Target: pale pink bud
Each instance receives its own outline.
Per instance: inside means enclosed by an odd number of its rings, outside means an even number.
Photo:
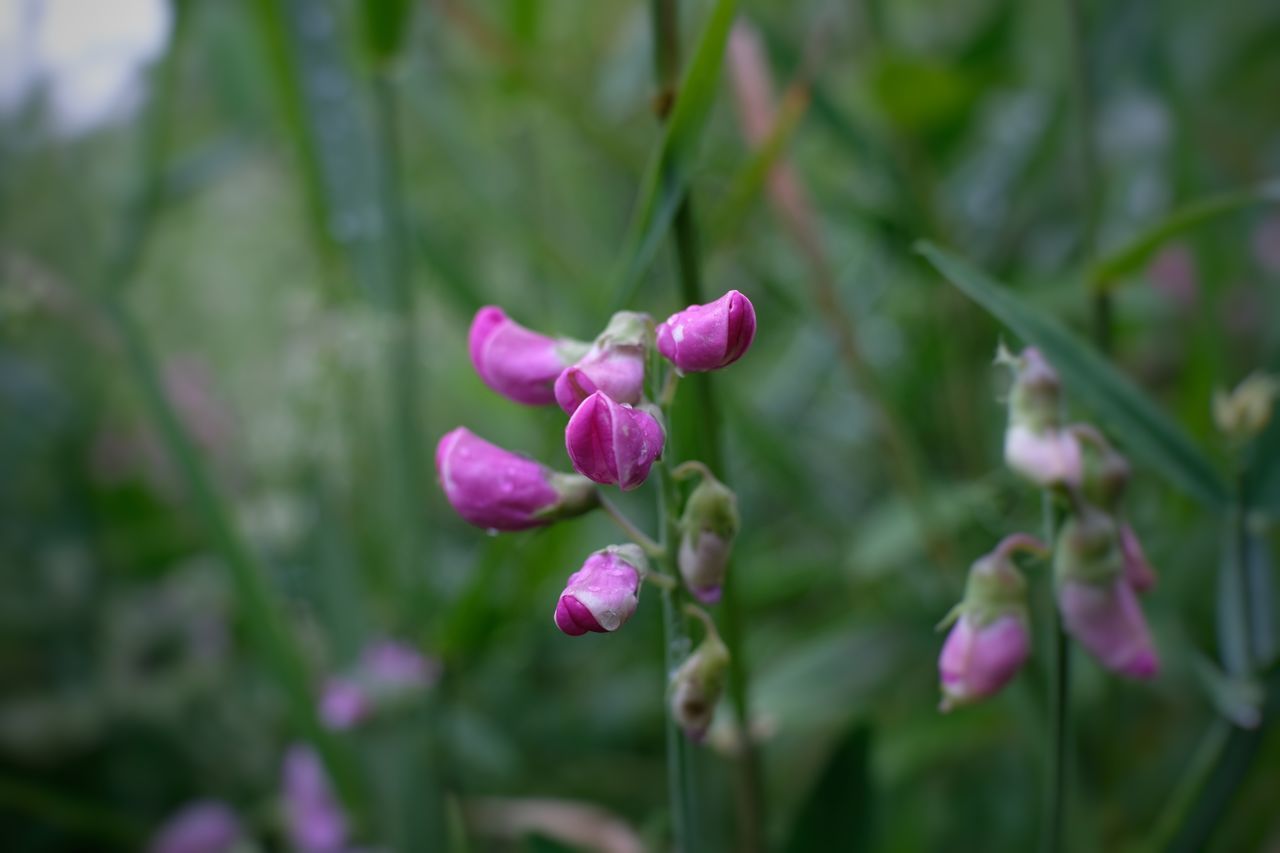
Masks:
[[[150,841],[147,848],[150,853],[224,853],[233,849],[243,837],[243,829],[234,812],[224,803],[213,800],[199,800],[186,805],[164,823]]]
[[[1028,658],[1030,651],[1030,638],[1025,616],[1011,612],[981,626],[975,615],[963,613],[952,627],[939,658],[940,681],[944,696],[942,706],[944,711],[991,696],[1003,688],[1017,673]]]
[[[406,689],[426,688],[435,683],[440,674],[440,664],[436,660],[425,657],[416,649],[405,643],[385,638],[368,646],[361,655],[361,669],[373,684],[379,687]]]
[[[736,290],[731,290],[719,299],[705,305],[693,305],[671,316],[656,328],[656,339],[659,352],[684,372],[704,372],[723,368],[738,360],[750,346],[756,333],[756,318],[753,305],[745,295]]]
[[[637,607],[641,572],[647,569],[647,561],[642,551],[635,545],[609,546],[590,555],[580,570],[571,575],[557,603],[553,619],[560,630],[570,636],[578,636],[588,632],[605,633],[615,631],[629,619]]]
[[[1124,563],[1124,578],[1137,593],[1144,593],[1155,585],[1157,577],[1133,528],[1127,523],[1122,523],[1119,528],[1120,545]]]
[[[609,324],[593,343],[589,351],[573,365],[560,374],[555,383],[555,399],[566,413],[572,414],[583,400],[599,389],[617,402],[634,405],[640,403],[643,395],[650,322],[648,315],[634,312],[618,312],[611,319]]]
[[[615,401],[606,394],[597,391],[585,399],[570,418],[565,433],[566,449],[576,471],[597,483],[618,485],[624,491],[636,488],[644,482],[654,461],[661,456],[665,440],[663,429],[656,419],[646,412]]]
[[[554,339],[532,331],[513,321],[497,306],[486,306],[476,313],[469,331],[469,349],[472,362],[481,379],[493,390],[514,401],[528,405],[548,405],[555,402],[554,383],[562,371],[586,351],[586,344],[568,339]]]
[[[595,506],[597,499],[594,486],[579,476],[558,473],[522,455],[505,450],[478,437],[465,428],[460,427],[442,437],[436,450],[436,467],[446,497],[460,516],[470,523],[483,528],[506,531],[523,530],[584,513]]]
[[[332,791],[328,777],[319,757],[311,747],[301,744],[290,747],[285,756],[283,770],[283,798],[287,833],[294,848],[309,853],[337,853],[345,848],[348,834],[347,819]]]
[[[1013,470],[1043,487],[1066,484],[1076,486],[1080,485],[1082,473],[1082,456],[1079,441],[1070,431],[1056,428],[1043,428],[1038,430],[1020,423],[1011,423],[1005,434],[1004,453],[1006,464]]]
[[[705,604],[715,604],[720,600],[728,562],[732,546],[732,540],[728,540],[712,531],[703,530],[683,535],[678,553],[678,563],[682,578],[692,594]]]
[[[1122,574],[1111,580],[1098,583],[1077,579],[1068,579],[1059,583],[1057,597],[1065,628],[1069,634],[1107,668],[1119,674],[1136,679],[1148,679],[1158,674],[1159,662],[1149,630],[1134,589]]]
[[[1064,524],[1059,534],[1055,556],[1055,573],[1058,603],[1067,632],[1104,666],[1122,675],[1140,679],[1153,677],[1159,671],[1158,658],[1134,588],[1126,577],[1127,567],[1120,530],[1114,520],[1105,513],[1086,506]]]

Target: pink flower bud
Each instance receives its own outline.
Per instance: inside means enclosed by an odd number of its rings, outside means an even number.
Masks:
[[[1030,654],[1030,638],[1025,616],[1014,613],[1004,615],[983,626],[975,616],[965,612],[954,624],[943,647],[938,663],[943,698],[942,707],[944,711],[991,696],[1003,688],[1018,672]]]
[[[1070,431],[1054,428],[1045,428],[1037,431],[1026,425],[1011,423],[1005,434],[1004,455],[1006,463],[1011,469],[1042,487],[1061,485],[1077,486],[1081,483],[1082,461],[1080,445],[1076,437]]]
[[[568,414],[572,414],[586,397],[598,390],[603,392],[617,402],[634,405],[639,403],[643,396],[650,321],[647,315],[634,312],[618,312],[585,355],[558,377],[555,384],[555,400]]]
[[[345,849],[348,833],[347,819],[332,791],[329,779],[318,756],[310,746],[298,744],[291,747],[285,755],[283,770],[283,796],[287,833],[294,848],[309,853],[335,853]]]
[[[1057,428],[1060,424],[1060,381],[1057,373],[1036,348],[1030,346],[1016,356],[1001,346],[996,362],[1011,367],[1014,374],[1008,397],[1010,425],[1029,426],[1036,434],[1047,428]]]
[[[609,546],[592,554],[580,570],[571,575],[557,603],[554,618],[557,627],[568,636],[579,636],[588,632],[605,633],[615,631],[629,619],[637,607],[641,572],[647,569],[647,561],[641,549],[634,545]]]
[[[1124,563],[1124,576],[1129,585],[1138,593],[1144,593],[1155,585],[1157,577],[1133,528],[1127,523],[1122,523],[1119,528],[1120,545]]]
[[[624,491],[636,488],[645,481],[653,462],[661,455],[666,437],[657,420],[647,412],[616,402],[605,393],[597,391],[586,398],[572,415],[566,428],[566,449],[576,471],[597,483],[618,485]]]
[[[526,457],[500,448],[478,437],[465,428],[460,427],[442,437],[436,450],[436,467],[446,497],[460,516],[470,523],[483,528],[506,531],[524,530],[581,514],[593,508],[597,501],[594,486],[579,476],[557,473]]]
[[[1046,547],[1032,536],[1014,533],[1002,540],[992,552],[977,559],[970,569],[963,600],[947,619],[956,619],[940,654],[938,665],[943,698],[940,709],[945,711],[989,697],[1004,687],[1016,674],[1028,658],[1030,651],[1025,580],[1011,558],[1015,552],[1024,551],[1046,555]]]
[[[1159,670],[1158,657],[1134,588],[1126,576],[1125,556],[1118,527],[1111,516],[1087,506],[1063,525],[1058,538],[1054,562],[1058,604],[1066,631],[1104,666],[1121,675],[1138,679],[1152,678]]]
[[[381,640],[365,648],[357,664],[342,675],[328,678],[319,704],[319,714],[326,727],[335,730],[347,730],[362,724],[378,713],[402,704],[435,683],[440,673],[440,663],[425,657],[410,645],[392,640]]]
[[[1135,591],[1125,577],[1120,576],[1109,582],[1093,583],[1082,580],[1067,580],[1058,586],[1058,602],[1066,630],[1105,667],[1121,675],[1136,679],[1147,679],[1155,676],[1159,669],[1158,657]]]
[[[683,372],[706,372],[726,367],[740,358],[752,344],[756,330],[756,319],[753,305],[745,295],[736,290],[731,290],[719,299],[705,305],[693,305],[671,316],[656,329],[658,351]]]
[[[516,402],[528,405],[548,405],[556,402],[553,386],[560,373],[586,351],[586,344],[568,339],[554,339],[529,330],[513,321],[497,306],[487,306],[477,311],[469,332],[469,349],[472,362],[481,379],[493,390]]]
[[[224,803],[213,800],[199,800],[186,805],[164,823],[150,841],[147,848],[150,853],[224,853],[233,849],[243,838],[243,829],[234,812]]]

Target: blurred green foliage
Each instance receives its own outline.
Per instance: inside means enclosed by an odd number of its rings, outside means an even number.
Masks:
[[[732,106],[732,70],[698,77],[708,113],[664,131],[653,116],[648,9],[638,2],[182,0],[177,29],[135,116],[78,136],[58,133],[38,98],[0,123],[0,810],[7,850],[135,848],[179,805],[198,796],[227,800],[269,845],[282,846],[278,798],[282,750],[307,730],[277,659],[256,639],[270,618],[314,689],[375,637],[400,636],[441,659],[446,674],[427,701],[332,746],[362,792],[364,837],[396,849],[421,849],[426,801],[439,805],[429,823],[478,849],[562,849],[536,833],[499,842],[461,818],[473,797],[558,798],[603,806],[656,846],[666,831],[660,614],[652,589],[618,636],[565,638],[550,618],[565,577],[620,534],[596,515],[537,532],[490,537],[458,520],[435,487],[430,451],[457,424],[564,469],[561,411],[519,408],[486,390],[467,361],[465,331],[476,307],[495,302],[532,329],[590,339],[604,324],[621,291],[659,318],[680,307],[671,253],[655,240],[650,263],[628,266],[649,225],[675,212],[658,188],[664,152],[677,149],[701,219],[734,226],[703,230],[706,289],[748,292],[761,329],[750,355],[716,379],[727,467],[744,519],[734,558],[770,803],[768,837],[776,849],[1028,849],[1039,827],[1046,716],[1048,588],[1037,575],[1037,657],[1001,697],[943,717],[937,711],[935,624],[959,596],[967,564],[1008,531],[1037,528],[1040,502],[1000,468],[1001,377],[990,365],[998,340],[1074,327],[1065,347],[1089,347],[1091,284],[1110,289],[1114,336],[1105,380],[1062,364],[1077,416],[1100,419],[1139,463],[1128,510],[1162,579],[1147,606],[1166,669],[1152,685],[1123,684],[1075,656],[1069,848],[1255,849],[1276,844],[1280,748],[1273,726],[1211,738],[1222,705],[1202,664],[1220,657],[1215,599],[1225,520],[1216,490],[1236,476],[1210,418],[1211,393],[1255,369],[1280,370],[1280,226],[1273,188],[1280,171],[1280,9],[1265,0],[1083,3],[1089,142],[1097,148],[1097,258],[1087,256],[1068,6],[1049,0],[741,3],[737,14],[761,30],[778,91],[793,83],[808,105],[772,156],[793,170],[813,206],[813,234],[875,390],[846,363],[814,267],[772,198]],[[150,368],[129,361],[128,329],[136,331],[235,540],[260,573],[268,614],[247,608],[223,547],[136,380]],[[1274,562],[1280,506],[1280,420],[1274,421],[1241,471],[1255,568]],[[730,716],[725,708],[697,767],[708,849],[735,849]],[[993,275],[1031,327],[993,308],[1003,328],[911,249],[923,237]],[[878,421],[879,407],[895,412],[922,486],[915,498],[897,480]],[[1179,811],[1180,780],[1207,738],[1224,750]],[[715,3],[682,2],[689,54]],[[654,530],[649,486],[620,503]],[[1124,412],[1162,436],[1147,454]],[[1187,476],[1213,493],[1208,508],[1185,495]],[[1251,686],[1277,699],[1274,663]]]

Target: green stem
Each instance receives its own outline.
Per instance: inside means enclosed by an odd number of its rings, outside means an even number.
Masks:
[[[662,558],[665,554],[665,548],[642,531],[611,501],[602,493],[598,495],[599,506],[610,518],[632,541],[643,549],[649,557]]]
[[[692,747],[668,708],[666,731],[668,791],[675,852],[686,853],[697,849],[697,813],[694,788],[691,784],[692,774]],[[668,684],[671,677],[689,653],[690,642],[679,606],[681,592],[678,582],[662,588],[664,639],[664,684]],[[658,515],[662,528],[660,544],[663,554],[661,561],[668,577],[676,579],[679,575],[674,553],[678,534],[675,508],[677,504],[675,485],[665,462],[659,462],[655,469],[658,480]]]
[[[728,571],[723,588],[724,640],[730,652],[728,688],[739,738],[738,811],[740,826],[739,848],[747,853],[762,851],[765,804],[759,754],[751,735],[748,674],[743,633],[742,610],[733,571]],[[678,0],[651,0],[654,34],[654,63],[661,107],[669,107],[680,94],[676,90],[680,61]],[[703,300],[699,239],[691,192],[686,192],[676,211],[672,225],[682,301],[688,304],[701,304]],[[691,456],[703,460],[717,475],[724,475],[717,404],[709,375],[700,374],[689,378],[695,397],[695,451]]]
[[[1057,853],[1063,849],[1063,833],[1068,796],[1067,787],[1067,746],[1069,735],[1069,721],[1070,647],[1054,597],[1051,585],[1052,640],[1053,644],[1049,686],[1049,703],[1050,713],[1047,750],[1048,756],[1045,789],[1045,813],[1041,849],[1047,853]],[[1057,515],[1051,492],[1045,491],[1042,498],[1043,510],[1044,539],[1052,554],[1057,530]]]
[[[1065,0],[1070,34],[1071,89],[1076,115],[1075,122],[1077,157],[1082,176],[1078,184],[1082,207],[1081,252],[1086,270],[1093,264],[1097,253],[1097,235],[1101,210],[1101,176],[1096,143],[1096,122],[1088,69],[1087,30],[1083,0]],[[1103,352],[1109,352],[1112,344],[1112,306],[1110,293],[1103,289],[1093,289],[1092,296],[1094,338]]]

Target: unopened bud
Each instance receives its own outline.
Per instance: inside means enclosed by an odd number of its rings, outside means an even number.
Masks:
[[[1075,435],[1060,426],[1060,383],[1056,372],[1035,348],[1028,348],[1016,357],[1002,346],[996,361],[1010,367],[1014,375],[1008,398],[1009,415],[1004,444],[1005,462],[1011,469],[1043,487],[1062,485],[1080,485],[1082,464],[1080,444]]]
[[[1142,679],[1153,677],[1159,669],[1158,657],[1134,588],[1126,576],[1125,557],[1118,525],[1106,513],[1086,505],[1078,515],[1067,520],[1059,534],[1054,565],[1058,604],[1066,631],[1106,668],[1127,677]]]
[[[643,572],[648,571],[648,563],[643,551],[635,544],[607,547],[592,554],[579,571],[571,575],[557,603],[554,618],[557,627],[568,636],[579,636],[588,632],[607,633],[618,629],[630,618],[638,605],[638,594]]]
[[[565,431],[566,448],[575,470],[596,483],[617,485],[624,491],[636,488],[644,482],[654,461],[661,456],[666,435],[656,419],[645,410],[616,402],[603,392],[597,391],[586,398],[570,418]]]
[[[1277,400],[1280,396],[1280,379],[1258,372],[1244,379],[1233,391],[1218,390],[1215,394],[1213,402],[1213,411],[1215,422],[1219,429],[1233,441],[1243,443],[1259,435],[1269,423]]]
[[[1107,439],[1097,428],[1089,424],[1074,424],[1067,429],[1076,439],[1081,450],[1081,487],[1084,498],[1090,503],[1112,513],[1116,511],[1131,478],[1132,470],[1127,460]]]
[[[566,412],[571,415],[585,399],[598,389],[617,402],[633,405],[639,404],[643,396],[650,323],[649,315],[633,312],[617,312],[584,356],[560,374],[555,383],[555,399]]]
[[[460,426],[441,438],[436,450],[436,465],[441,484],[449,502],[463,519],[479,527],[504,531],[516,531],[544,525],[587,512],[598,504],[598,496],[594,485],[581,476],[556,472],[535,461],[487,442]]]
[[[730,658],[729,650],[712,628],[702,642],[674,673],[671,685],[671,713],[677,723],[693,741],[702,741],[713,721],[716,707],[722,694]]]
[[[586,352],[587,344],[569,339],[555,339],[529,330],[509,318],[502,309],[495,306],[486,306],[477,311],[469,331],[469,349],[472,362],[481,379],[493,390],[513,401],[528,405],[548,405],[555,402],[554,383],[563,370]]]
[[[756,332],[756,315],[751,301],[737,290],[732,290],[715,301],[704,305],[692,305],[674,314],[656,328],[656,340],[658,351],[682,372],[706,372],[726,367],[742,357],[751,345]]]
[[[696,598],[708,604],[717,602],[720,598],[733,543],[739,528],[739,518],[736,495],[703,468],[703,479],[689,495],[680,523],[681,538],[678,554],[678,565],[685,583]]]
[[[1026,582],[1012,560],[1013,553],[1023,549],[1045,554],[1046,549],[1038,540],[1024,534],[1015,534],[1002,541],[994,551],[976,560],[969,571],[964,598],[949,617],[955,620],[938,660],[940,683],[943,694],[941,709],[945,711],[989,697],[1003,688],[1019,671],[1030,655]]]

